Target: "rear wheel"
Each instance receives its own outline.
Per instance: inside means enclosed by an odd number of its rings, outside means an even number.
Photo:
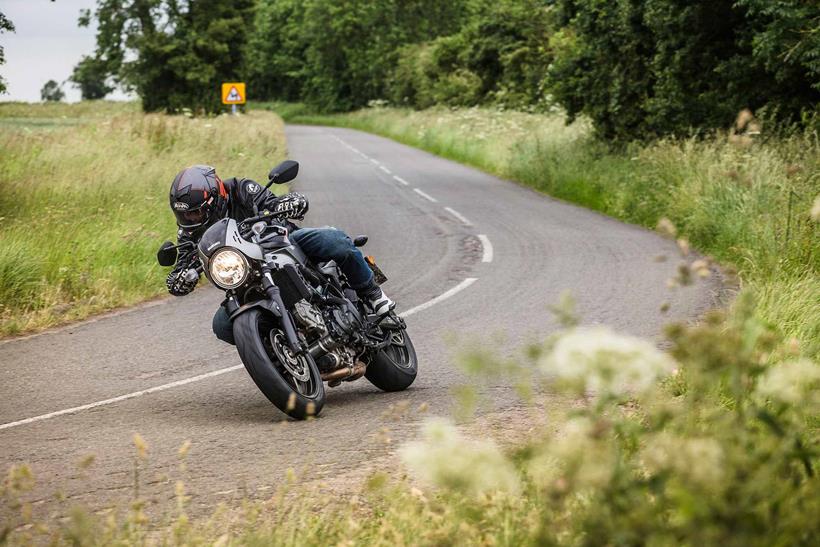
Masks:
[[[390,392],[405,390],[413,383],[417,375],[418,365],[416,353],[411,340],[405,329],[392,329],[390,333],[390,344],[378,352],[366,369],[365,376],[370,382],[381,390]]]
[[[323,407],[325,396],[324,387],[320,374],[312,357],[307,353],[296,356],[288,346],[286,338],[277,321],[257,309],[251,309],[235,319],[233,323],[233,332],[240,358],[257,386],[268,399],[278,408],[290,416],[299,419],[318,415]]]

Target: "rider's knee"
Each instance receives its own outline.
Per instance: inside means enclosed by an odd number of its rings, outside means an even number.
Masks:
[[[325,228],[322,235],[325,239],[325,244],[329,251],[328,255],[338,262],[342,262],[350,256],[350,254],[355,252],[356,250],[351,239],[344,231],[334,228]]]

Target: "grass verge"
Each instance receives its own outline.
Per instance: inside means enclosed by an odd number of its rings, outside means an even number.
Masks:
[[[165,239],[175,239],[175,225],[167,203],[167,190],[175,173],[189,164],[204,163],[215,165],[223,176],[241,175],[259,178],[286,155],[282,120],[274,113],[257,111],[241,117],[192,118],[141,113],[135,103],[83,103],[69,105],[0,103],[0,113],[0,215],[2,234],[0,241],[0,336],[30,331],[81,318],[116,307],[128,305],[165,293],[164,274],[155,261],[156,248]]]

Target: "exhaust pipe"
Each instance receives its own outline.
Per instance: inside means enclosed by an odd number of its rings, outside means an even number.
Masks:
[[[358,378],[365,374],[366,365],[360,361],[356,361],[352,366],[335,370],[321,375],[322,381],[329,382],[339,381],[352,378]]]

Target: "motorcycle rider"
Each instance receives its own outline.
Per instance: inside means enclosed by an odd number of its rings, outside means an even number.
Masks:
[[[298,245],[312,261],[317,262],[335,260],[358,295],[378,315],[386,315],[395,305],[376,283],[373,272],[349,236],[339,229],[331,227],[313,228],[299,228],[289,220],[302,220],[308,210],[308,201],[302,194],[294,192],[278,197],[251,179],[241,178],[219,179],[214,166],[194,165],[179,172],[173,180],[170,190],[170,206],[176,217],[178,228],[178,243],[193,242],[194,245],[180,249],[176,264],[166,280],[169,293],[176,296],[188,295],[193,290],[199,278],[191,282],[185,280],[186,271],[199,264],[195,245],[207,229],[220,219],[231,218],[239,222],[254,215],[254,201],[260,213],[264,211],[287,212],[286,220],[281,221],[289,230],[290,240]],[[213,331],[219,339],[234,345],[232,325],[225,308],[221,305],[213,317]]]

